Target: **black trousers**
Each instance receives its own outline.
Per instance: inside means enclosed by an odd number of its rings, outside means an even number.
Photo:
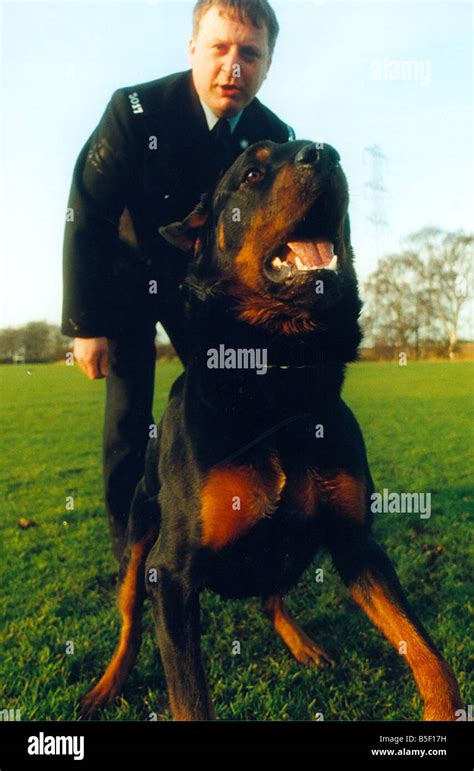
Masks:
[[[146,328],[140,328],[137,334],[126,334],[117,339],[109,339],[109,374],[106,380],[106,395],[103,442],[103,469],[105,502],[114,556],[120,561],[126,542],[126,530],[131,500],[137,483],[143,474],[145,454],[151,425],[154,421],[152,413],[156,354],[155,343],[155,326],[151,324]]]
[[[114,554],[119,562],[126,544],[128,519],[131,501],[137,484],[143,475],[146,448],[150,434],[150,426],[155,422],[152,413],[154,389],[156,352],[155,339],[156,314],[150,313],[144,318],[142,313],[136,313],[140,320],[134,329],[127,329],[116,339],[109,339],[109,374],[106,380],[106,395],[103,440],[103,474],[105,503]],[[188,356],[188,343],[182,307],[178,301],[161,307],[159,319],[167,332],[184,365]]]

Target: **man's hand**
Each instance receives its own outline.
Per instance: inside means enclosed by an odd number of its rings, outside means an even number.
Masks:
[[[96,379],[105,377],[109,374],[108,365],[108,356],[109,350],[108,345],[108,341],[106,337],[101,337],[97,338],[74,338],[73,349],[73,353],[76,360],[83,372],[91,379]]]

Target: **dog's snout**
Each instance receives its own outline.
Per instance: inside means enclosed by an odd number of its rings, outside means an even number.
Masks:
[[[340,161],[340,155],[334,148],[329,145],[318,147],[317,143],[309,143],[299,150],[299,151],[295,157],[295,163],[306,165],[316,166],[323,162],[324,162],[330,166],[337,166]]]

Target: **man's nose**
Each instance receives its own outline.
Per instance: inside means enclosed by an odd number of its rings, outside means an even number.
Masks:
[[[298,152],[294,159],[295,163],[316,166],[326,163],[331,166],[337,166],[340,161],[340,157],[338,152],[335,149],[328,145],[320,147],[315,144],[317,143],[308,143]]]
[[[227,54],[224,58],[222,64],[222,70],[228,74],[233,75],[233,69],[236,64],[240,65],[238,54],[238,48],[234,49],[236,50],[230,49]]]

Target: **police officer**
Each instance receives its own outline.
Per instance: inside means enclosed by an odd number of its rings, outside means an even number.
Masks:
[[[64,286],[62,332],[74,338],[74,357],[89,379],[107,377],[103,454],[105,499],[114,553],[119,561],[125,544],[129,506],[137,482],[143,474],[145,451],[151,425],[155,358],[155,324],[161,321],[184,365],[187,357],[187,339],[179,287],[186,270],[186,258],[159,235],[159,226],[182,219],[193,209],[203,192],[212,189],[221,174],[248,145],[265,138],[282,143],[294,138],[293,131],[255,97],[267,74],[279,29],[276,17],[267,0],[198,0],[193,11],[193,33],[189,45],[191,70],[115,91],[100,122],[82,150],[74,168],[64,240]]]

